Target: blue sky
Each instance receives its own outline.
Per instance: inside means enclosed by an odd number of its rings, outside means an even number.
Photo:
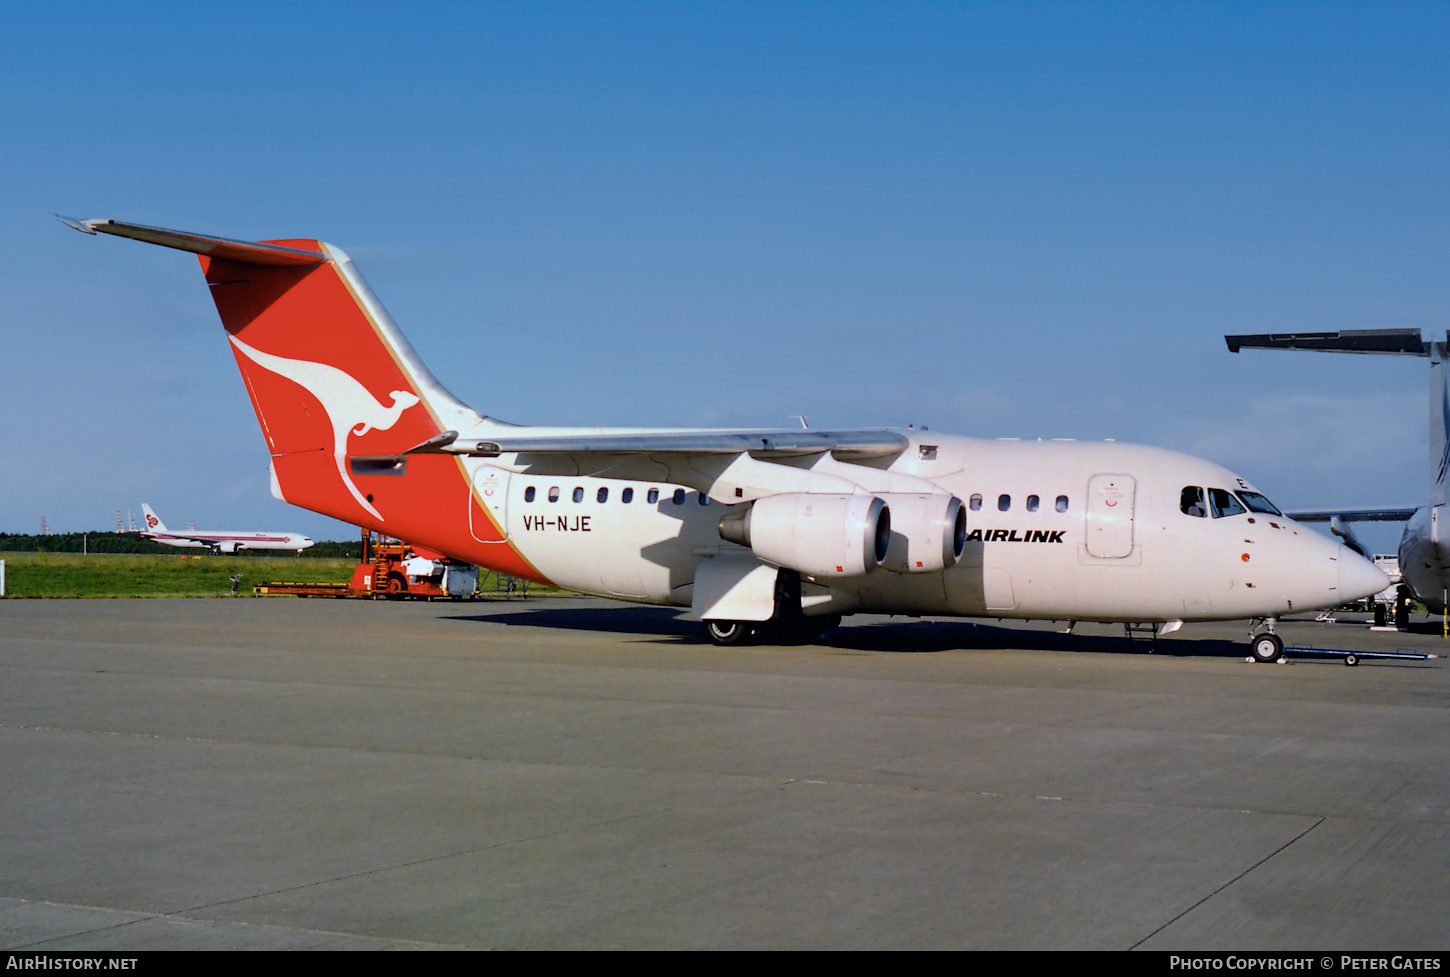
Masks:
[[[169,521],[350,537],[350,528],[270,499],[264,445],[193,258],[175,252],[75,234],[49,218],[51,211],[247,237],[317,236],[347,249],[430,366],[465,402],[522,423],[783,426],[804,412],[815,427],[917,424],[976,436],[1115,438],[1183,449],[1237,469],[1285,507],[1409,503],[1426,495],[1425,366],[1407,359],[1225,351],[1224,332],[1448,326],[1450,7],[1431,4],[362,4],[55,4],[0,9],[0,277],[0,531],[105,529],[147,500]]]

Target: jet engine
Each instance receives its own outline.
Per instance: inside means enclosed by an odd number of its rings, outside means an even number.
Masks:
[[[891,539],[887,552],[881,563],[882,568],[899,573],[916,573],[937,572],[952,567],[959,561],[965,548],[966,534],[966,510],[961,500],[955,496],[940,494],[888,494],[882,496],[891,513]]]
[[[719,532],[722,538],[750,548],[760,559],[814,577],[847,577],[861,575],[879,565],[887,553],[891,538],[892,515],[882,499],[868,495],[834,495],[810,493],[790,493],[764,497],[745,507],[737,507],[720,518]]]

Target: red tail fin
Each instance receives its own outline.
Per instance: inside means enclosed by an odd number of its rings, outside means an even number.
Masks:
[[[334,260],[310,266],[268,266],[202,256],[203,269],[267,441],[281,492],[288,501],[355,523],[375,524],[384,518],[374,501],[358,487],[348,456],[394,456],[439,434],[443,429],[424,401],[424,390],[394,353],[380,326],[354,291],[340,265],[348,260],[317,241],[262,242],[328,254]]]
[[[447,431],[473,430],[484,418],[452,397],[429,373],[343,252],[317,240],[247,242],[109,221],[60,220],[86,233],[103,232],[197,253],[272,456],[274,492],[285,501],[519,576],[543,579],[509,543],[491,513],[476,497],[463,462],[453,454],[407,453]]]

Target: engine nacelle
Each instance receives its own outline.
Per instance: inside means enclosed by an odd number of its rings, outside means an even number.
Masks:
[[[893,493],[881,496],[891,512],[891,538],[887,554],[881,562],[882,568],[899,573],[938,572],[953,566],[959,561],[965,548],[966,534],[966,510],[961,500],[955,496],[939,494],[912,495]]]
[[[869,495],[834,495],[810,493],[790,493],[765,497],[744,508],[738,508],[721,517],[719,531],[722,538],[751,548],[760,559],[814,577],[856,577],[878,566],[886,555],[891,539],[892,517],[883,500]]]

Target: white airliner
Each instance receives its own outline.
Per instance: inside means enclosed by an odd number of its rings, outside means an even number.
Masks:
[[[1285,517],[1246,481],[1218,465],[1165,449],[1114,443],[993,441],[908,430],[697,430],[525,427],[484,416],[452,397],[427,370],[344,252],[319,240],[240,241],[108,221],[63,220],[71,226],[197,253],[271,453],[272,490],[276,498],[489,568],[582,592],[690,609],[715,643],[734,644],[765,628],[816,634],[854,612],[1161,624],[1163,634],[1189,621],[1256,618],[1265,626],[1250,644],[1257,659],[1278,659],[1283,644],[1271,631],[1276,615],[1338,605],[1385,589],[1389,578],[1353,551]]]
[[[172,546],[190,548],[207,548],[220,553],[234,553],[242,549],[300,551],[314,545],[314,541],[298,533],[229,531],[188,529],[184,531],[168,529],[147,503],[142,503],[147,529],[140,534],[157,542]]]
[[[1418,328],[1310,333],[1225,336],[1231,353],[1243,348],[1291,349],[1368,354],[1420,356],[1429,360],[1429,500],[1427,505],[1373,508],[1344,508],[1292,513],[1298,520],[1329,522],[1332,532],[1344,539],[1351,548],[1364,553],[1349,524],[1366,521],[1406,521],[1397,552],[1405,587],[1434,613],[1444,613],[1450,598],[1450,533],[1440,526],[1447,499],[1447,468],[1450,464],[1450,391],[1447,387],[1447,357],[1450,353],[1450,333],[1444,341],[1424,341]]]

